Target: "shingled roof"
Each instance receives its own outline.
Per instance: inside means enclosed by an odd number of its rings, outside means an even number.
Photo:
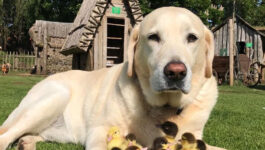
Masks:
[[[67,38],[61,50],[62,50],[61,53],[67,55],[71,54],[74,52],[86,52],[91,45],[94,39],[97,30],[108,6],[111,3],[110,0],[84,0],[75,19],[72,27],[67,36]],[[124,0],[123,3],[129,7],[135,23],[139,22],[143,19],[142,15],[138,0]]]

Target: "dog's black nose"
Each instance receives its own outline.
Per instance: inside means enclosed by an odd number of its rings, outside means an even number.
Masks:
[[[185,64],[181,62],[177,61],[172,61],[170,62],[165,66],[164,71],[165,76],[170,80],[180,80],[184,79],[187,73],[187,70]]]

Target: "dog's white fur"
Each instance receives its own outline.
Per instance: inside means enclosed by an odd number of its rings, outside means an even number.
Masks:
[[[19,142],[19,146],[23,146],[26,149],[34,149],[36,141],[55,141],[63,143],[69,142],[74,143],[80,143],[86,147],[86,149],[101,150],[106,149],[106,136],[108,128],[115,125],[120,127],[124,134],[131,132],[135,134],[139,142],[146,146],[150,146],[155,138],[162,135],[161,131],[155,125],[166,120],[171,120],[177,123],[179,127],[178,139],[183,132],[193,132],[197,138],[201,139],[204,126],[208,119],[210,113],[216,102],[217,96],[217,87],[215,79],[211,76],[212,72],[211,70],[214,51],[213,35],[203,24],[199,18],[189,11],[182,8],[168,7],[157,9],[145,17],[142,23],[134,28],[131,34],[128,49],[128,62],[107,69],[107,68],[91,72],[79,71],[70,71],[56,74],[47,78],[36,85],[31,89],[21,102],[19,106],[14,110],[0,128],[0,150],[4,150],[13,142],[20,137],[27,134],[27,136],[22,137]],[[187,75],[179,87],[181,90],[170,91],[165,89],[169,87],[163,73],[163,69],[167,63],[173,60],[181,61],[185,64],[188,72]],[[187,37],[189,33],[195,34],[199,39],[191,43],[187,42]],[[148,39],[148,36],[153,33],[159,34],[161,40],[158,42]],[[179,116],[175,115],[176,110],[181,107],[185,108]],[[161,107],[166,104],[170,104],[169,108]]]

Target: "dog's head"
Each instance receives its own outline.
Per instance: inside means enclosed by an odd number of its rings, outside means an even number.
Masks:
[[[172,105],[178,105],[177,103],[173,104],[175,102],[170,102],[162,98],[162,100],[152,100],[152,97],[160,96],[165,97],[169,95],[176,95],[179,97],[184,94],[189,94],[193,88],[194,84],[199,84],[212,76],[212,64],[214,53],[214,46],[212,33],[202,22],[198,17],[188,10],[183,8],[169,7],[164,7],[156,10],[146,16],[140,25],[136,25],[132,31],[130,38],[128,52],[128,60],[129,64],[128,71],[128,75],[131,76],[135,72],[140,81],[144,93],[147,98],[149,103],[158,106],[164,105],[168,103]],[[157,96],[150,96],[150,93],[155,95]]]

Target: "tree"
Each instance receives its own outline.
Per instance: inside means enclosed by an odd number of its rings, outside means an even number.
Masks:
[[[211,1],[209,0],[159,0],[161,1],[153,0],[140,0],[141,7],[144,14],[146,14],[150,12],[154,9],[165,6],[175,6],[182,7],[186,8],[190,10],[199,16],[205,24],[208,24],[206,11],[207,11],[211,4]]]
[[[236,12],[237,16],[238,15],[254,26],[259,25],[265,26],[265,19],[264,21],[265,13],[265,9],[264,2],[263,2],[259,0],[236,0],[235,8]],[[235,0],[223,0],[221,4],[223,5],[224,9],[224,16],[227,17],[231,16],[232,15],[233,5],[233,1]]]
[[[140,2],[143,13],[146,14],[150,12],[154,9],[164,6],[175,6],[187,8],[199,16],[205,24],[209,24],[210,28],[211,27],[218,25],[223,22],[226,18],[231,16],[232,15],[233,7],[233,1],[235,0],[158,0],[139,0]],[[236,0],[236,13],[251,24],[253,25],[257,25],[264,26],[265,24],[265,7],[264,0]]]
[[[7,45],[5,49],[9,51],[20,49],[30,49],[31,45],[29,39],[28,31],[35,21],[36,20],[60,21],[63,22],[71,22],[73,21],[82,2],[82,0],[73,0],[75,1],[69,0],[0,0],[1,4],[0,5],[0,25],[1,29],[0,30],[0,35],[1,33],[0,39],[4,45]]]

